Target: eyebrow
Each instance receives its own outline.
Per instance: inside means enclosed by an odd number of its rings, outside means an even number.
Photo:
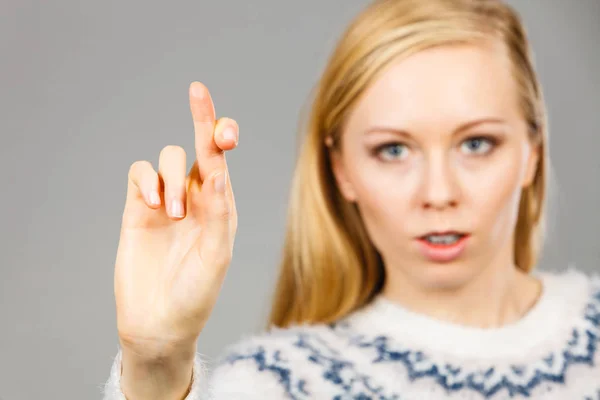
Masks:
[[[452,131],[452,135],[465,131],[479,125],[486,123],[505,125],[508,123],[504,120],[499,118],[490,117],[482,118],[470,121],[462,124]],[[372,126],[365,131],[365,134],[368,134],[378,132],[388,132],[398,134],[404,136],[410,137],[411,135],[407,130],[395,128],[387,126]]]

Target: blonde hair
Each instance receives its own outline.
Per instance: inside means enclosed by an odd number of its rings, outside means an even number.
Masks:
[[[544,101],[534,68],[527,37],[518,15],[507,5],[498,0],[375,0],[351,22],[334,51],[317,86],[292,182],[286,234],[279,275],[268,325],[284,327],[294,324],[327,323],[337,320],[370,301],[381,290],[385,277],[382,260],[369,238],[355,205],[344,200],[336,185],[328,153],[327,138],[332,138],[335,151],[342,126],[351,108],[383,69],[393,61],[430,47],[448,44],[467,43],[495,39],[504,44],[512,64],[518,88],[520,105],[529,128],[531,139],[540,146],[541,155],[533,183],[523,190],[514,238],[515,244],[514,261],[518,268],[528,273],[536,263],[541,242],[547,171],[547,139]]]

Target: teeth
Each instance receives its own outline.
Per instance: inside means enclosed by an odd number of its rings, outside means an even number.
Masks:
[[[460,239],[462,235],[456,234],[448,234],[444,235],[427,235],[425,238],[427,241],[433,244],[452,244],[459,240]]]

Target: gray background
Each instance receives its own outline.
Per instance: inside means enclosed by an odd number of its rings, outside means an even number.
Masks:
[[[299,113],[338,35],[352,16],[365,4],[365,0],[243,1],[239,0],[159,2],[105,0],[101,2],[4,0],[0,12],[0,171],[3,186],[0,212],[1,264],[0,399],[98,399],[117,348],[113,287],[113,269],[129,164],[140,158],[156,163],[161,147],[176,143],[193,152],[193,135],[186,88],[192,80],[201,80],[211,89],[219,116],[235,117],[241,128],[240,147],[228,157],[240,217],[234,259],[216,309],[198,344],[200,351],[215,357],[225,345],[263,326],[282,243],[286,203],[294,159]],[[560,269],[571,263],[589,272],[600,269],[598,238],[600,194],[600,131],[600,0],[513,0],[528,26],[549,105],[551,128],[551,152],[554,170],[551,232],[542,261],[543,269]]]

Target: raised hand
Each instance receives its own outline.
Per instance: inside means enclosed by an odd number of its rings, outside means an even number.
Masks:
[[[114,284],[117,313],[117,326],[121,345],[135,352],[168,352],[170,347],[195,342],[211,313],[230,263],[237,226],[237,215],[224,152],[238,146],[238,125],[233,119],[223,118],[216,121],[214,106],[209,92],[203,84],[194,81],[189,89],[190,103],[195,133],[195,162],[186,176],[186,152],[179,146],[166,146],[160,154],[157,172],[148,161],[135,161],[129,170],[127,196],[123,216],[115,268]]]

